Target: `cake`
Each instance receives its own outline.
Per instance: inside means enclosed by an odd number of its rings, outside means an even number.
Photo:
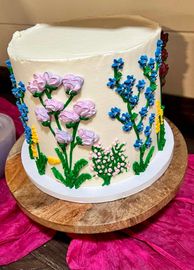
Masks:
[[[163,114],[164,108],[161,97],[161,78],[163,84],[166,71],[164,67],[167,56],[166,49],[167,36],[163,33],[163,42],[161,38],[161,29],[158,24],[140,16],[113,16],[109,17],[89,18],[57,24],[39,24],[26,30],[14,33],[13,37],[8,47],[8,53],[10,61],[7,61],[13,86],[12,91],[16,98],[25,132],[25,140],[22,150],[22,163],[27,174],[37,187],[53,196],[66,200],[82,202],[97,202],[113,200],[124,197],[139,191],[150,185],[162,175],[169,165],[173,150],[173,136],[170,128],[164,119]],[[160,71],[164,77],[158,76]]]

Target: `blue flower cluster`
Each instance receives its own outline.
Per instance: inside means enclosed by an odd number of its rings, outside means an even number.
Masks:
[[[119,70],[120,68],[120,70],[123,69],[124,63],[123,59],[121,58],[117,59],[114,59],[113,61],[112,68],[115,69]]]
[[[16,80],[14,75],[13,72],[11,63],[9,59],[8,58],[5,62],[7,66],[8,70],[9,68],[10,75],[10,79],[12,83],[12,87],[14,87],[15,89],[16,85]]]
[[[142,55],[139,60],[138,62],[141,68],[142,68],[146,67],[148,60],[148,59],[147,55]]]
[[[128,132],[132,129],[133,125],[134,124],[130,121],[129,121],[125,123],[122,128],[124,130],[122,131]]]
[[[155,119],[155,113],[151,113],[150,117],[149,118],[149,124],[152,125],[154,123]]]
[[[31,134],[32,136],[30,127],[25,124],[24,127],[24,132],[26,140],[26,141],[29,145],[31,142]]]
[[[9,70],[13,68],[12,67],[11,63],[9,59],[8,58],[5,62],[7,66],[7,67]]]
[[[145,143],[146,148],[149,148],[151,146],[152,142],[152,141],[151,137],[148,137]]]
[[[160,67],[160,66],[162,62],[162,53],[163,41],[159,39],[157,42],[157,47],[155,53],[155,59],[159,67]]]
[[[148,104],[149,106],[153,106],[154,104],[155,98],[153,93],[153,89],[152,91],[151,87],[147,87],[145,93],[144,93],[146,100],[147,98]]]
[[[27,125],[28,119],[28,113],[29,111],[27,105],[23,102],[23,98],[26,91],[25,85],[20,81],[18,84],[18,88],[17,86],[15,78],[13,72],[10,60],[6,60],[6,64],[10,72],[10,77],[13,87],[12,92],[13,94],[16,98],[17,99],[16,104],[20,113],[20,119],[22,123],[24,129],[25,139],[26,137],[26,141],[29,145],[31,142],[31,130],[29,126]],[[22,101],[21,99],[22,97]]]
[[[140,111],[139,112],[139,113],[143,119],[146,115],[147,116],[148,109],[145,105],[144,107],[142,107]]]
[[[114,88],[116,85],[116,79],[114,78],[109,78],[109,82],[107,84],[108,87],[112,89],[114,89]]]
[[[134,144],[135,149],[138,150],[142,147],[143,143],[144,142],[140,139],[137,139]]]
[[[147,67],[149,67],[151,71],[154,71],[155,66],[156,62],[159,67],[160,67],[160,66],[162,62],[162,52],[163,42],[162,40],[158,40],[157,43],[157,45],[155,53],[155,60],[154,58],[150,58],[149,61],[147,55],[142,55],[139,60],[138,62],[141,68],[143,69]],[[156,77],[155,73],[154,72],[151,76],[152,80],[151,81],[153,80],[155,83]]]
[[[144,126],[142,122],[141,122],[137,125],[137,129],[138,133],[142,132],[144,128]]]
[[[151,132],[151,126],[146,126],[145,130],[144,131],[145,136],[148,137],[150,136]]]
[[[25,97],[24,96],[24,94],[26,90],[25,86],[21,81],[18,83],[18,87],[13,88],[12,91],[13,94],[17,99]]]
[[[110,118],[114,119],[118,116],[120,115],[120,109],[116,107],[110,109],[112,110],[107,114],[111,117]]]
[[[143,90],[144,90],[146,82],[144,81],[146,80],[141,79],[143,80],[139,80],[137,85],[136,86],[139,92]]]
[[[28,121],[28,113],[29,111],[27,105],[25,103],[21,103],[18,101],[17,100],[16,104],[20,113],[21,116],[20,116],[25,122]]]

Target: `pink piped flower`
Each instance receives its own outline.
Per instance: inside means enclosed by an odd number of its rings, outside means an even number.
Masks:
[[[85,118],[89,118],[95,115],[96,113],[96,108],[94,102],[90,100],[81,100],[79,101],[75,104],[74,104],[73,108],[74,110],[80,117]]]
[[[98,135],[96,135],[93,131],[89,130],[79,129],[78,131],[78,135],[80,138],[82,142],[82,146],[83,145],[89,146],[92,145],[96,142],[97,142],[99,138]]]
[[[58,75],[56,75],[50,72],[44,72],[43,75],[43,77],[46,83],[46,85],[57,88],[62,84],[62,78]]]
[[[60,76],[52,74],[53,73],[47,72],[42,73],[44,74],[38,73],[33,75],[33,80],[32,80],[28,83],[27,90],[33,94],[40,93],[41,93],[45,90],[46,86],[50,86],[56,88],[60,86],[62,82],[62,78]]]
[[[55,132],[55,139],[56,139],[58,143],[63,144],[69,144],[72,140],[73,139],[71,134],[70,134],[67,132],[62,130],[56,129]]]
[[[33,94],[38,93],[42,93],[45,89],[46,82],[43,76],[41,75],[43,74],[34,74],[33,77],[34,79],[28,83],[27,90]]]
[[[61,102],[55,99],[46,99],[44,103],[47,110],[50,111],[56,112],[58,111],[62,111],[64,107],[64,104]]]
[[[74,123],[79,122],[80,118],[78,114],[72,110],[63,110],[59,115],[59,119],[66,124],[70,123]]]
[[[41,123],[44,122],[50,121],[50,115],[49,115],[47,110],[46,109],[41,107],[37,107],[35,110],[35,113],[37,120],[41,122]]]
[[[81,77],[76,75],[70,74],[68,74],[63,77],[63,81],[62,81],[64,88],[68,94],[71,94],[72,92],[76,94],[80,91],[84,82],[84,79]]]

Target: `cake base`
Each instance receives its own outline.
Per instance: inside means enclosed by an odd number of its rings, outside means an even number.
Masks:
[[[21,148],[24,140],[23,136],[18,140],[12,149],[8,157],[6,164],[6,178],[9,189],[17,201],[22,210],[31,218],[35,221],[47,227],[60,231],[72,233],[80,233],[87,234],[107,232],[123,229],[137,224],[145,220],[156,213],[166,205],[175,195],[181,183],[186,170],[188,154],[186,144],[183,137],[177,128],[171,123],[169,123],[172,129],[174,136],[174,150],[172,159],[168,168],[162,176],[154,183],[149,187],[140,192],[125,198],[116,201],[96,204],[81,204],[60,200],[46,194],[39,190],[28,178],[23,168],[21,161]]]
[[[120,199],[134,194],[150,186],[165,172],[169,165],[173,154],[174,142],[173,134],[169,125],[165,120],[165,124],[166,136],[167,140],[163,151],[158,152],[154,158],[153,158],[145,172],[144,172],[139,175],[135,175],[122,180],[116,183],[111,184],[107,186],[95,186],[81,187],[78,189],[73,188],[71,189],[67,187],[59,181],[54,180],[50,177],[46,175],[39,175],[34,160],[30,159],[29,154],[28,144],[25,142],[23,143],[21,155],[22,159],[22,163],[26,173],[31,181],[41,190],[46,193],[56,198],[64,200],[73,202],[86,203],[98,203],[111,201]]]

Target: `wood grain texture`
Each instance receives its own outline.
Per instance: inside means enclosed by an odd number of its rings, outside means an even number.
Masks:
[[[22,138],[14,145],[14,149],[10,153],[6,165],[6,177],[9,188],[22,210],[31,218],[35,221],[47,227],[60,231],[75,233],[82,233],[87,234],[107,232],[113,231],[129,227],[138,224],[153,215],[165,206],[175,195],[182,181],[187,165],[187,149],[186,144],[182,135],[175,125],[169,122],[174,134],[175,141],[175,145],[173,158],[169,167],[162,177],[159,178],[154,184],[142,191],[126,198],[111,202],[92,204],[82,204],[63,201],[50,196],[37,189],[29,180],[22,166],[20,154]]]

